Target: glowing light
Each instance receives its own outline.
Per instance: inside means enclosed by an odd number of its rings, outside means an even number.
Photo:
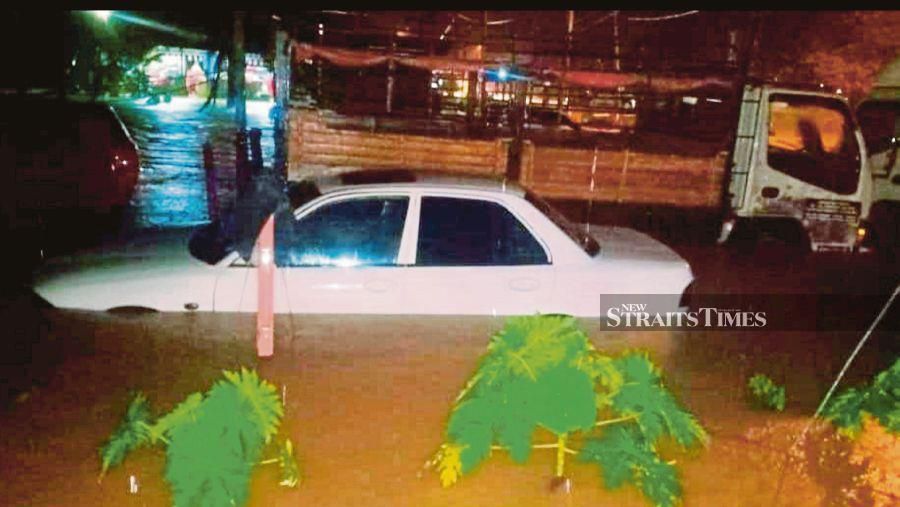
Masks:
[[[92,14],[101,20],[105,23],[108,22],[108,21],[112,14],[112,11],[104,10],[94,10],[96,11],[91,11]]]
[[[355,258],[345,257],[340,257],[334,260],[334,265],[340,267],[352,267],[356,266],[360,264],[359,260]]]
[[[508,70],[504,67],[500,67],[497,72],[497,74],[498,80],[502,81],[506,81],[508,79],[509,75],[509,74]]]
[[[319,254],[304,254],[300,256],[299,261],[296,265],[307,266],[322,266],[345,267],[354,267],[362,264],[362,260],[355,254],[352,256],[346,255],[335,257]]]
[[[319,36],[323,36],[324,34],[324,24],[320,23],[318,25],[318,34]]]
[[[272,250],[268,248],[262,248],[261,251],[261,263],[264,265],[268,265],[272,263]]]
[[[195,41],[201,41],[208,38],[204,35],[186,30],[150,19],[134,15],[121,11],[91,11],[96,15],[105,21],[111,17],[115,17],[119,21],[138,25],[155,30],[169,33]],[[106,13],[105,18],[95,13]]]
[[[837,94],[842,94],[842,89],[840,88],[839,87],[836,91]]]

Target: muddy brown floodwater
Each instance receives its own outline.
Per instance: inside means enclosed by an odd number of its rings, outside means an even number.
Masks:
[[[450,405],[503,320],[489,318],[284,316],[277,320],[276,356],[258,361],[252,340],[255,322],[251,315],[114,315],[46,310],[40,350],[56,350],[62,359],[39,384],[20,396],[2,416],[2,447],[0,451],[0,489],[5,505],[64,506],[165,506],[171,502],[163,476],[165,458],[162,449],[140,449],[98,483],[99,461],[97,449],[116,427],[134,389],[146,392],[157,414],[167,411],[192,391],[207,389],[224,368],[253,367],[285,393],[286,409],[281,434],[294,440],[303,480],[297,489],[278,487],[277,467],[260,467],[252,480],[250,506],[555,506],[648,505],[636,488],[607,492],[596,467],[571,461],[567,471],[574,484],[571,493],[549,492],[554,453],[537,451],[526,465],[513,464],[501,451],[452,488],[442,490],[436,473],[422,468],[440,444]],[[666,371],[668,385],[712,434],[708,448],[688,453],[663,451],[681,470],[686,506],[776,506],[775,490],[790,441],[801,431],[846,351],[834,346],[835,338],[809,333],[776,333],[741,336],[734,333],[599,332],[591,322],[584,323],[597,347],[616,352],[628,347],[646,347]],[[868,505],[872,497],[846,498],[840,489],[852,486],[855,469],[837,460],[823,461],[817,453],[832,432],[827,427],[814,429],[810,445],[790,455],[778,506]],[[781,414],[751,410],[744,397],[746,377],[757,371],[765,371],[788,388],[788,409]],[[129,476],[138,479],[138,493],[129,493]]]

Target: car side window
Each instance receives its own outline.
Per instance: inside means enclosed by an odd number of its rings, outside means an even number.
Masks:
[[[275,263],[280,267],[318,267],[387,266],[396,264],[408,206],[408,197],[369,197],[348,199],[325,204],[286,227],[276,227]]]
[[[503,206],[497,203],[483,200],[445,197],[422,197],[416,264],[420,266],[471,266],[548,264],[549,260],[546,253],[540,244],[518,219]]]

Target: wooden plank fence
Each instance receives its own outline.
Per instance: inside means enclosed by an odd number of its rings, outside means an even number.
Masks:
[[[671,206],[689,208],[714,208],[720,206],[726,152],[710,156],[637,152],[625,149],[538,146],[525,140],[521,157],[520,184],[545,197],[612,203]],[[295,108],[290,114],[290,131],[288,175],[290,179],[361,169],[403,169],[436,170],[466,174],[502,177],[506,173],[510,139],[479,140],[437,136],[376,132],[364,121],[329,116],[325,113]]]
[[[339,172],[351,169],[404,169],[437,170],[477,175],[498,176],[506,172],[509,141],[503,139],[477,140],[420,135],[372,132],[361,129],[337,128],[328,125],[323,113],[304,110],[292,110],[290,116],[290,133],[288,175],[290,179],[299,179],[305,176]]]

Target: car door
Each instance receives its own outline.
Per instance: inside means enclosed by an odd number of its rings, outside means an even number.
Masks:
[[[437,314],[502,315],[530,314],[550,308],[554,282],[549,252],[526,224],[503,203],[490,199],[465,196],[425,194],[419,202],[418,229],[413,266],[404,270],[404,283],[407,288],[411,313]]]
[[[287,304],[293,313],[316,313],[379,314],[405,313],[404,302],[404,289],[396,275],[399,265],[398,259],[409,207],[410,196],[401,193],[388,194],[353,195],[327,199],[304,210],[294,223],[276,227],[275,263],[286,287]]]

